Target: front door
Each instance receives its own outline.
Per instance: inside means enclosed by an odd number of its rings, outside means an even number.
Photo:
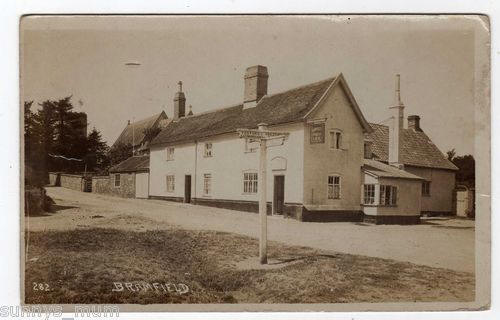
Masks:
[[[185,175],[185,193],[184,202],[186,203],[190,203],[191,201],[191,175]]]
[[[284,208],[284,177],[285,176],[282,175],[278,176],[274,176],[274,187],[273,208],[273,214],[277,214],[281,215],[285,212],[283,212]]]

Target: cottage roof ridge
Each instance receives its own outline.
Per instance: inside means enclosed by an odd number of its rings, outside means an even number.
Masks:
[[[332,77],[299,86],[275,93],[263,96],[255,106],[247,108],[240,104],[208,111],[194,116],[183,117],[174,121],[163,129],[151,142],[150,147],[184,142],[195,141],[199,139],[222,134],[234,132],[239,128],[256,128],[258,124],[264,122],[270,125],[274,125],[299,122],[306,120],[312,110],[318,106],[332,88],[338,85],[342,85],[352,103],[353,108],[365,131],[370,132],[371,128],[365,120],[344,79],[342,72]]]
[[[232,108],[242,107],[244,105],[241,103],[237,104],[235,104],[223,107],[220,107],[215,109],[207,110],[202,112],[187,116],[172,120],[172,122],[178,122],[189,119],[205,115],[219,112],[226,111]]]
[[[109,170],[110,173],[131,172],[145,171],[149,171],[149,160],[150,156],[148,155],[134,155],[111,167]]]
[[[394,178],[414,180],[423,180],[425,179],[417,175],[411,173],[403,169],[398,168],[384,163],[377,160],[369,159],[363,159],[363,170],[366,172],[381,178]]]
[[[405,165],[417,167],[443,169],[455,171],[459,169],[451,162],[445,156],[423,130],[419,131],[409,128],[403,128],[401,136],[402,141],[400,150],[401,162]],[[373,140],[372,152],[376,157],[378,161],[384,162],[388,162],[389,144],[389,126],[375,123],[369,123],[374,130],[367,136]]]
[[[267,98],[270,98],[277,95],[284,94],[288,93],[292,91],[316,85],[326,81],[333,81],[338,77],[336,76],[332,77],[326,78],[325,79],[305,84],[295,87],[282,91],[264,95],[259,101],[257,105]],[[175,122],[180,121],[184,119],[191,118],[208,114],[227,110],[233,108],[237,107],[241,107],[244,105],[241,103],[236,103],[227,106],[209,110],[198,113],[188,116],[173,120]]]
[[[125,126],[120,134],[113,144],[112,146],[116,146],[120,143],[130,143],[130,137],[131,135],[130,130],[134,130],[134,134],[137,135],[135,144],[140,144],[144,138],[143,130],[146,128],[152,127],[156,125],[161,117],[163,115],[168,118],[164,110],[160,112],[152,115],[130,123]]]

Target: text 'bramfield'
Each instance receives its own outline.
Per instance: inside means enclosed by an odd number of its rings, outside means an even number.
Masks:
[[[114,292],[120,292],[125,290],[133,292],[136,292],[145,291],[143,292],[152,291],[170,293],[181,294],[185,294],[189,292],[189,287],[182,283],[177,284],[169,283],[156,283],[134,282],[114,282],[114,288],[111,290]]]

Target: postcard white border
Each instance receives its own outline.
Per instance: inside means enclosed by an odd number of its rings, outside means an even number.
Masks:
[[[190,1],[171,1],[153,0],[143,1],[121,0],[116,1],[86,0],[61,1],[57,0],[32,0],[28,1],[12,0],[3,0],[0,12],[1,47],[0,52],[0,128],[1,132],[0,147],[3,157],[0,157],[0,172],[3,182],[0,186],[0,209],[2,220],[0,224],[0,305],[19,305],[20,292],[19,287],[19,199],[19,88],[19,19],[21,15],[32,13],[102,14],[163,13],[355,13],[471,13],[486,14],[490,16],[492,40],[491,61],[491,100],[492,146],[491,177],[498,177],[496,164],[500,159],[497,144],[499,119],[495,88],[500,88],[496,81],[496,76],[499,72],[496,61],[500,55],[498,28],[496,20],[500,18],[498,1],[473,0],[457,1],[451,0],[441,1],[431,0],[397,1],[384,0],[372,1],[356,1],[351,0],[337,1],[267,1],[263,0],[243,1],[234,0]],[[419,319],[471,319],[496,318],[500,317],[498,292],[499,274],[495,269],[499,269],[497,244],[499,237],[498,232],[492,232],[492,301],[490,310],[481,312],[444,312],[390,313],[386,312],[288,313],[206,313],[202,314],[182,313],[161,314],[157,313],[122,314],[119,319],[191,319],[195,318],[212,319],[332,319]],[[498,201],[495,197],[500,184],[496,178],[492,180],[492,213],[491,226],[492,230],[500,230],[500,224],[494,213],[498,207]]]

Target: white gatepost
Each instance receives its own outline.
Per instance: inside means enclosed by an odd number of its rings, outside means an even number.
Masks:
[[[266,200],[267,192],[267,148],[274,146],[283,145],[285,140],[290,134],[286,132],[267,131],[267,124],[262,123],[258,125],[258,130],[246,129],[237,129],[240,138],[244,138],[249,142],[259,142],[259,162],[258,185],[259,207],[260,225],[259,254],[259,259],[261,264],[267,264],[267,198]],[[266,142],[270,140],[277,140],[281,143],[269,145]]]

